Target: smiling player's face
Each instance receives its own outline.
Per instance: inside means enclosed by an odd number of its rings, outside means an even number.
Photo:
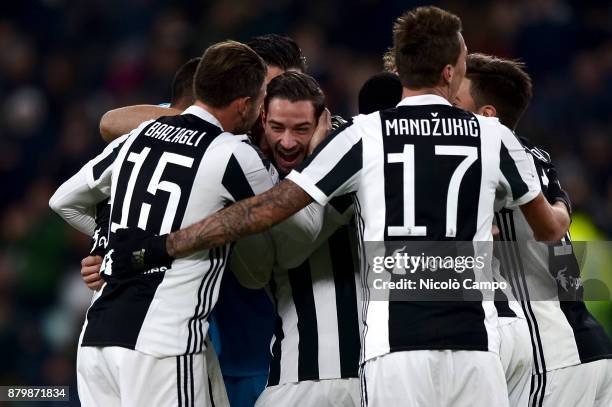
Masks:
[[[274,161],[280,173],[287,174],[304,160],[308,147],[316,126],[315,112],[312,102],[307,100],[294,102],[285,99],[273,98],[269,103],[264,118],[264,126],[265,138],[270,149]]]

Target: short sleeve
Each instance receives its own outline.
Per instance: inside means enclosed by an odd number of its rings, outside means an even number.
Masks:
[[[355,192],[358,188],[359,181],[363,164],[363,151],[361,133],[356,123],[348,122],[330,134],[304,163],[290,173],[287,177],[299,186],[321,205],[326,205],[332,197]]]
[[[500,125],[501,131],[500,159],[501,184],[505,197],[505,206],[510,208],[522,205],[527,203],[534,199],[541,191],[540,183],[532,156],[527,152],[525,148],[511,131],[505,127]]]
[[[247,142],[240,142],[230,155],[222,178],[222,185],[229,195],[225,196],[228,201],[235,202],[248,198],[266,191],[271,188],[278,180],[277,172],[263,160],[254,146]]]

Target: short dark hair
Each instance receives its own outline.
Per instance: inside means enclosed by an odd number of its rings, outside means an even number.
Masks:
[[[443,68],[448,64],[455,65],[461,53],[459,34],[462,28],[461,21],[456,15],[433,6],[415,8],[398,17],[393,27],[395,62],[403,86],[414,89],[418,89],[436,86],[439,82]]]
[[[264,61],[247,45],[234,41],[229,40],[224,42],[217,43],[206,49],[198,65],[194,78],[194,94],[196,99],[216,108],[224,108],[237,98],[248,97],[256,97],[259,93],[266,75],[266,67]]]
[[[184,98],[188,97],[193,98],[193,86],[194,76],[198,65],[201,59],[200,56],[189,60],[178,69],[172,81],[172,86],[171,105],[174,105]]]
[[[475,103],[477,108],[490,104],[495,107],[500,122],[510,128],[514,129],[529,103],[532,97],[532,82],[530,76],[524,71],[525,65],[521,61],[505,59],[493,56],[476,53],[468,55],[466,63],[467,67],[466,76],[471,82],[470,93]]]
[[[315,79],[308,75],[300,72],[288,71],[272,79],[267,86],[267,93],[264,102],[264,106],[267,111],[270,101],[274,98],[286,99],[291,102],[295,102],[307,100],[312,102],[316,120],[325,108],[325,95]]]
[[[360,114],[369,114],[373,112],[393,108],[401,101],[403,89],[399,77],[394,73],[385,71],[377,74],[368,79],[361,88],[358,95],[358,110]]]
[[[246,43],[265,61],[266,64],[278,67],[285,71],[292,69],[304,72],[306,68],[305,59],[300,48],[294,40],[289,37],[276,34],[268,34],[255,37]]]

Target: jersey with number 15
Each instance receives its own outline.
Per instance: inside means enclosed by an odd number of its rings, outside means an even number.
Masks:
[[[164,117],[144,123],[129,134],[116,140],[82,169],[90,191],[98,200],[110,195],[111,208],[108,250],[112,252],[116,230],[137,227],[155,234],[164,234],[188,226],[234,202],[271,188],[278,179],[274,168],[264,164],[259,153],[248,141],[247,137],[224,132],[219,122],[201,107],[191,106],[180,115]],[[174,261],[169,269],[148,269],[144,274],[121,279],[113,271],[112,262],[106,260],[102,268],[106,283],[89,308],[80,346],[122,346],[159,357],[196,353],[203,351],[208,325],[207,319],[217,299],[222,275],[230,248],[226,246],[197,253]]]

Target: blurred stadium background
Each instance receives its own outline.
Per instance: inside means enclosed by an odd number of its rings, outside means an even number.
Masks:
[[[229,38],[245,41],[253,36],[271,32],[289,34],[299,43],[306,57],[309,72],[321,82],[333,113],[356,115],[357,92],[365,79],[382,69],[381,55],[391,44],[391,22],[403,11],[416,5],[436,4],[460,15],[469,50],[523,59],[535,82],[535,96],[519,131],[550,151],[558,164],[561,181],[568,188],[576,208],[572,228],[575,240],[610,240],[612,228],[612,2],[570,0],[458,1],[435,2],[363,0],[348,1],[232,0],[197,2],[167,2],[159,0],[41,0],[16,2],[8,1],[0,3],[0,180],[4,198],[0,202],[1,241],[0,252],[0,385],[17,384],[46,385],[71,385],[72,404],[76,405],[75,346],[90,292],[80,280],[79,261],[88,252],[88,239],[68,227],[46,205],[53,190],[103,147],[97,125],[102,113],[112,108],[135,103],[157,103],[169,100],[169,85],[176,69],[190,57],[199,56],[208,44]],[[612,322],[612,307],[606,301],[589,304],[610,333]],[[602,269],[592,271],[606,281],[612,280]]]

